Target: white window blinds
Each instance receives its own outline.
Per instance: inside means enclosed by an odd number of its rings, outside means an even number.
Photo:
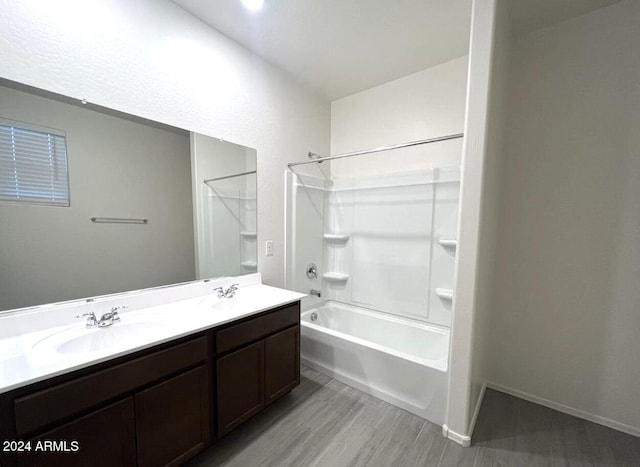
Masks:
[[[69,206],[69,192],[66,145],[66,135],[61,131],[38,127],[24,123],[0,119],[0,201],[21,202],[32,204],[38,204],[60,206]]]

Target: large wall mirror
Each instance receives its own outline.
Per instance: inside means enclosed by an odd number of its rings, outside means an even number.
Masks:
[[[256,238],[256,150],[110,110],[0,79],[0,152],[0,195],[0,311],[183,282],[197,279],[250,273],[257,271]],[[24,187],[12,188],[13,179],[36,170],[28,163],[20,165],[11,151],[24,152],[23,139],[29,145],[27,151],[36,150],[39,157],[51,157],[51,167],[68,177],[68,200],[42,200]],[[60,183],[47,180],[46,174],[36,180],[36,186]],[[57,149],[56,156],[66,153],[66,166],[52,156],[54,145]],[[49,133],[57,138],[41,142],[40,135]]]

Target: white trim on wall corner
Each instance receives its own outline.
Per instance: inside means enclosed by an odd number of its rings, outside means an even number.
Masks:
[[[487,386],[487,382],[485,381],[482,386],[479,396],[477,400],[473,415],[469,425],[468,431],[470,440],[473,436],[474,430],[484,398],[486,392]]]
[[[442,427],[442,433],[444,437],[459,444],[464,447],[469,447],[471,443],[471,436],[462,435],[453,431],[448,428],[445,423]]]
[[[563,413],[583,419],[592,422],[620,431],[640,438],[640,428],[629,425],[597,415],[543,398],[515,389],[488,381],[486,387],[511,395],[515,397],[553,409]]]
[[[469,447],[471,444],[473,433],[485,394],[487,386],[487,381],[482,386],[469,426],[468,431],[469,435],[462,435],[449,429],[445,423],[442,427],[442,432],[444,437],[453,441],[465,447]]]

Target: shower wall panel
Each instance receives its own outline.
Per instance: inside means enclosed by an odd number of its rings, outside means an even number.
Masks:
[[[360,188],[355,190],[354,208],[353,250],[352,302],[381,311],[427,320],[429,294],[426,286],[429,282],[433,209],[433,189],[424,185]]]
[[[289,171],[286,175],[287,205],[287,263],[286,284],[287,288],[303,293],[309,293],[311,289],[320,289],[323,270],[323,250],[322,245],[325,217],[324,207],[325,197],[325,183],[324,179],[309,176],[295,175]],[[307,277],[306,270],[311,263],[317,267],[315,277]]]
[[[324,244],[324,265],[327,272],[323,282],[323,292],[326,298],[449,327],[451,320],[451,304],[455,259],[455,247],[459,186],[459,170],[455,168],[424,171],[401,175],[354,180],[336,179],[326,197],[326,225]]]

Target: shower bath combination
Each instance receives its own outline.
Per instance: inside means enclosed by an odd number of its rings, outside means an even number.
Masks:
[[[352,386],[438,424],[443,425],[446,405],[448,361],[460,185],[460,167],[417,168],[408,172],[390,174],[388,168],[373,176],[360,176],[357,169],[343,176],[333,178],[302,175],[294,171],[294,166],[380,152],[390,159],[396,149],[463,138],[461,134],[290,164],[286,177],[287,209],[287,288],[310,295],[303,300],[301,354],[303,363]]]

